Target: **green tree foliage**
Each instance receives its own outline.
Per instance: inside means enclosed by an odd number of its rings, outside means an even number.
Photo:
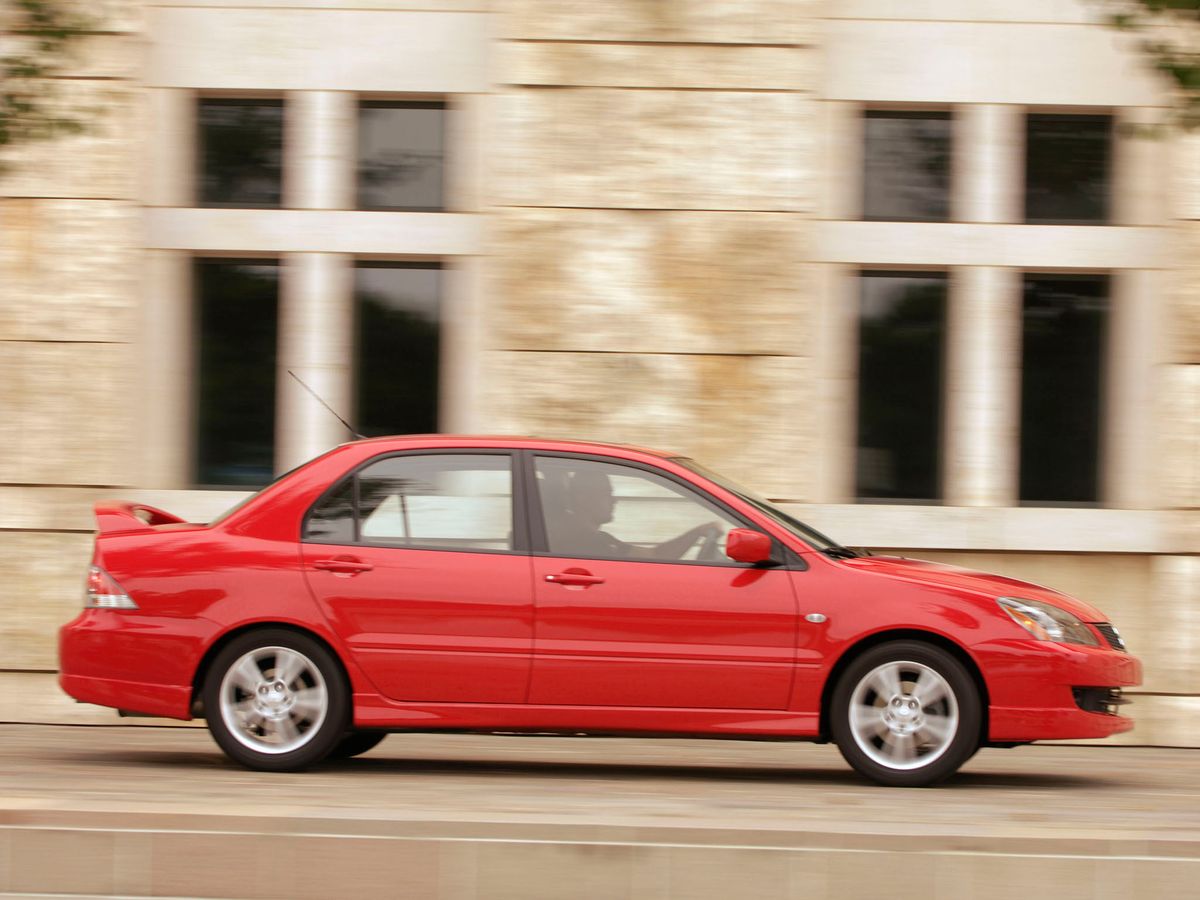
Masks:
[[[70,10],[61,0],[0,0],[0,23],[4,30],[0,37],[0,148],[82,131],[84,123],[77,113],[64,110],[56,97],[54,78],[68,60],[72,43],[88,32],[88,21]]]
[[[1172,116],[1173,122],[1187,129],[1200,128],[1200,0],[1101,0],[1108,12],[1110,23],[1119,29],[1137,33],[1141,38],[1141,45],[1152,65],[1171,85],[1175,93],[1175,103]]]

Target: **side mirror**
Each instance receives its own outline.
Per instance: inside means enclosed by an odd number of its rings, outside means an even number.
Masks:
[[[743,528],[735,528],[728,532],[725,550],[727,556],[735,561],[754,564],[766,561],[771,558],[772,542],[768,536],[760,532]]]

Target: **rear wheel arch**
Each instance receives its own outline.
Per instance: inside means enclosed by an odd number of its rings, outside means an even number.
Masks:
[[[193,717],[200,718],[205,715],[202,702],[202,692],[208,672],[214,659],[228,644],[246,634],[260,630],[286,630],[302,635],[319,643],[326,649],[339,667],[350,689],[350,702],[353,707],[353,680],[344,660],[339,652],[326,638],[311,630],[291,623],[272,621],[257,621],[236,627],[223,634],[209,646],[200,661],[192,678],[191,700],[189,708]]]
[[[830,716],[833,694],[844,671],[864,652],[875,646],[899,640],[920,641],[941,649],[951,654],[964,666],[971,677],[979,694],[981,706],[980,743],[985,744],[988,740],[990,700],[986,682],[976,662],[962,645],[937,633],[918,629],[892,629],[871,634],[861,639],[843,652],[831,669],[822,688],[819,731],[821,740],[826,741],[830,739]]]

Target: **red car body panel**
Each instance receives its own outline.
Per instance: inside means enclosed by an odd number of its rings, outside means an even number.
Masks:
[[[922,636],[952,649],[975,669],[987,704],[986,739],[997,742],[1099,737],[1131,729],[1130,718],[1080,709],[1072,687],[1130,687],[1142,682],[1138,659],[1108,646],[1087,647],[1034,640],[996,604],[998,595],[1048,601],[1092,623],[1104,620],[1095,608],[1055,591],[1000,576],[915,561],[873,557],[838,559],[822,554],[743,499],[656,451],[581,442],[435,435],[362,441],[337,448],[284,477],[211,525],[186,525],[170,514],[133,504],[104,504],[99,510],[95,561],[137,602],[138,610],[87,609],[60,631],[61,686],[80,701],[185,720],[194,714],[196,684],[206,659],[224,638],[254,625],[283,623],[325,640],[341,661],[351,684],[356,726],[397,729],[539,730],[819,737],[831,679],[861,646],[891,636]],[[631,560],[573,559],[533,553],[466,552],[303,543],[300,536],[305,513],[336,480],[378,455],[406,451],[486,448],[571,453],[650,466],[705,492],[787,548],[794,564],[777,568]],[[579,584],[545,579],[570,574],[589,576]]]

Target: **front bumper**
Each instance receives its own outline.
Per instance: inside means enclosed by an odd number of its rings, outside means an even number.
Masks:
[[[1125,688],[1141,685],[1143,668],[1137,657],[1107,648],[1095,648],[1028,640],[999,640],[976,645],[970,649],[981,668],[989,690],[989,742],[1019,742],[1042,740],[1100,738],[1131,730],[1134,726],[1133,719],[1124,715],[1082,709],[1076,699],[1075,688]]]

